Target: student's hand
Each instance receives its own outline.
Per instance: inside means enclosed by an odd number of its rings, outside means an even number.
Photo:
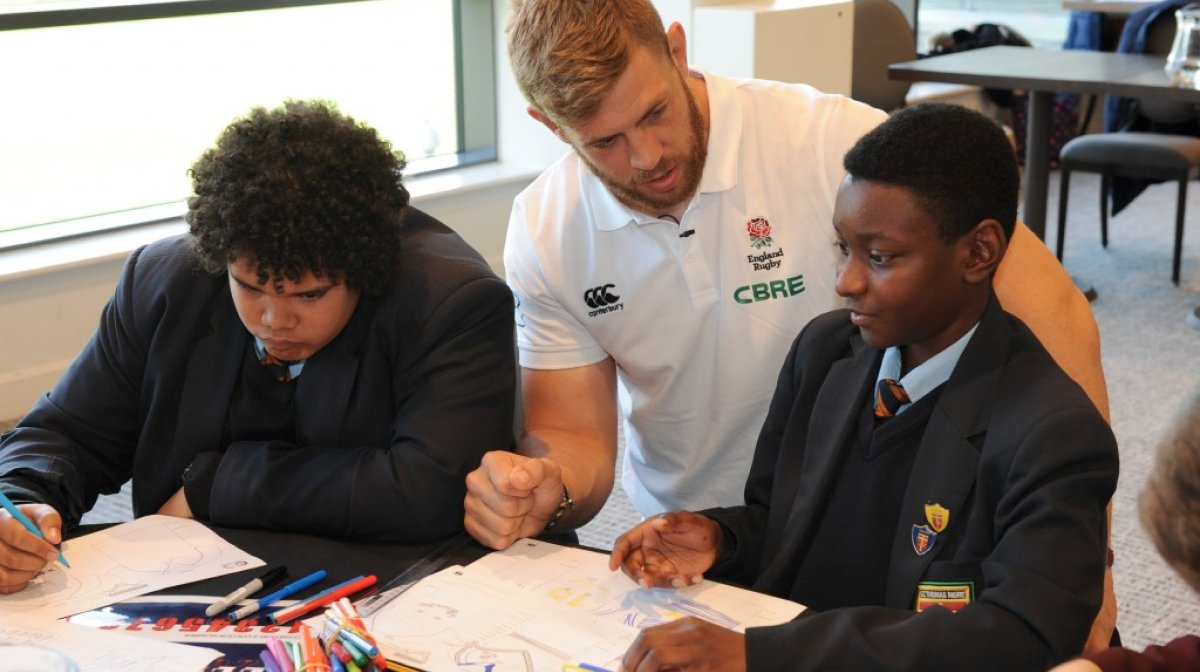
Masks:
[[[158,515],[164,515],[185,518],[195,518],[187,502],[183,487],[181,487],[172,497],[168,499],[158,511]]]
[[[609,569],[614,570],[619,567],[634,581],[647,587],[682,587],[700,582],[704,573],[714,564],[723,545],[722,533],[719,524],[708,518],[685,510],[659,515],[646,520],[616,540],[609,562]]]
[[[561,468],[556,462],[548,458],[533,458],[506,451],[491,451],[484,455],[480,467],[468,474],[464,525],[467,532],[482,544],[494,549],[504,549],[521,537],[533,537],[542,532],[557,510],[562,499],[563,487]]]
[[[694,617],[688,617],[669,623],[642,630],[622,659],[622,671],[627,672],[651,672],[661,670],[710,670],[724,672],[744,672],[746,668],[745,640],[744,635]]]
[[[59,513],[47,504],[23,504],[17,506],[41,531],[46,540],[39,539],[6,511],[0,508],[0,593],[6,594],[20,591],[48,564],[57,560],[59,552],[53,544],[61,542],[62,519]]]

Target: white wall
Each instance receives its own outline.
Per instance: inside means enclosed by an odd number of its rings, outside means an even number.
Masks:
[[[95,328],[101,307],[111,293],[120,268],[120,261],[108,260],[51,273],[0,282],[0,419],[9,419],[21,416],[39,395],[53,385]]]
[[[693,11],[690,51],[691,63],[726,76],[806,83],[826,92],[850,95],[853,70],[854,0],[750,0],[698,7]]]

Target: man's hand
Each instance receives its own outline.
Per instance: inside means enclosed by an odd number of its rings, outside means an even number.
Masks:
[[[505,549],[519,538],[535,536],[543,531],[556,511],[562,499],[563,487],[561,468],[556,462],[548,458],[532,458],[505,451],[493,451],[485,454],[479,468],[468,474],[464,524],[466,531],[482,544],[494,549]]]
[[[619,567],[636,582],[647,587],[680,587],[701,582],[703,573],[714,564],[723,545],[722,533],[719,524],[708,518],[685,510],[658,515],[645,521],[624,534],[616,541],[609,562],[609,569],[614,570]]]
[[[745,642],[744,635],[693,617],[688,617],[673,622],[642,630],[621,661],[624,672],[651,672],[661,670],[708,670],[724,672],[744,672],[746,668]]]
[[[164,503],[157,513],[160,515],[164,515],[185,518],[195,518],[187,502],[183,487],[182,487]]]
[[[0,508],[0,593],[6,594],[20,591],[48,564],[57,560],[59,552],[54,545],[61,542],[62,518],[56,510],[46,504],[23,504],[18,507],[41,531],[46,540],[39,539],[6,511]]]

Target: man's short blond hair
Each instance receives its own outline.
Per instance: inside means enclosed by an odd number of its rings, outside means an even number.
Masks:
[[[1200,591],[1200,388],[1197,388],[1175,417],[1171,430],[1159,446],[1154,467],[1144,486],[1139,498],[1139,512],[1142,523],[1160,553],[1196,591]]]
[[[507,31],[508,50],[514,74],[521,91],[532,106],[560,126],[573,127],[589,120],[599,108],[604,96],[627,67],[631,49],[638,44],[661,50],[669,58],[670,52],[661,18],[649,0],[513,0]]]

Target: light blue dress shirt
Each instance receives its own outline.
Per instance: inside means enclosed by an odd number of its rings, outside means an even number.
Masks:
[[[911,405],[946,381],[950,376],[967,344],[978,327],[978,323],[955,342],[943,350],[901,377],[901,355],[900,348],[895,346],[887,348],[884,352],[876,383],[871,392],[871,403],[874,404],[878,381],[888,378],[898,380],[910,399],[909,403],[902,405],[897,411],[897,415],[908,409]]]

